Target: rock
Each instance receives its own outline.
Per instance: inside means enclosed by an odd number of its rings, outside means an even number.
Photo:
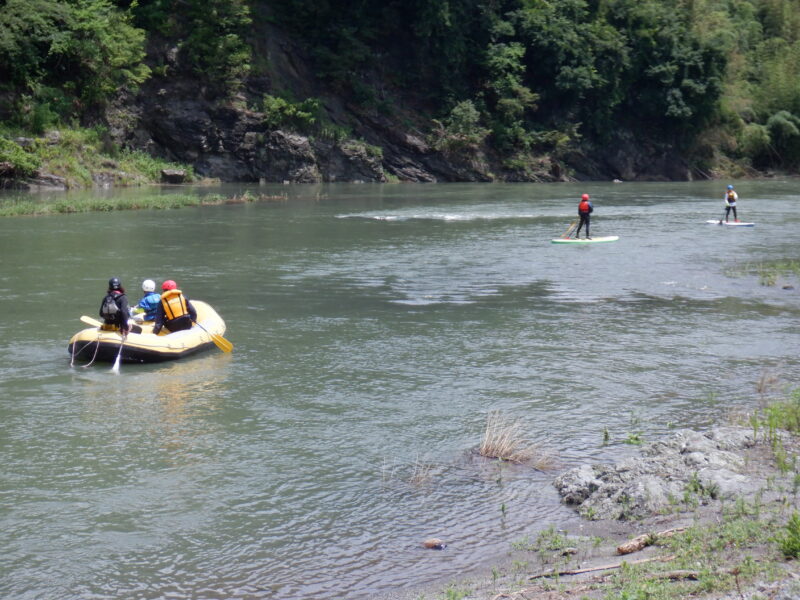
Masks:
[[[429,538],[423,542],[423,546],[428,549],[442,550],[446,548],[446,544],[441,539],[437,538]]]
[[[44,188],[66,190],[68,187],[66,178],[48,173],[39,172],[32,178],[27,180],[26,182],[30,189]]]
[[[161,174],[161,180],[163,183],[174,184],[180,184],[185,183],[186,177],[186,172],[181,169],[162,169]]]
[[[654,514],[673,503],[688,491],[704,503],[716,498],[728,498],[755,493],[766,484],[760,477],[743,475],[746,463],[740,452],[755,445],[752,429],[737,427],[719,427],[707,432],[680,430],[667,439],[651,443],[643,448],[640,457],[627,458],[614,465],[582,465],[559,475],[553,482],[565,503],[579,505],[579,511],[584,515],[602,519],[612,519],[642,517]]]
[[[12,178],[16,176],[16,170],[14,166],[11,162],[5,161],[0,161],[0,178]]]
[[[603,483],[598,478],[594,468],[588,465],[584,465],[570,470],[555,478],[554,484],[565,502],[569,504],[580,504],[590,497]]]

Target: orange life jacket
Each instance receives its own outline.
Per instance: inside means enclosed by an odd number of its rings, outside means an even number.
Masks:
[[[589,201],[584,200],[580,202],[578,209],[580,213],[587,214],[590,212],[590,206]]]
[[[170,321],[189,314],[187,303],[180,290],[174,289],[162,293],[161,298],[161,302],[164,312],[166,321]]]

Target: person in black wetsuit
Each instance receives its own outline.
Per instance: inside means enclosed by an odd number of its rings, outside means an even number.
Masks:
[[[583,194],[578,207],[578,214],[580,219],[580,223],[576,231],[575,238],[578,239],[582,227],[585,223],[586,229],[586,239],[591,239],[590,234],[590,215],[593,211],[593,207],[588,194]]]

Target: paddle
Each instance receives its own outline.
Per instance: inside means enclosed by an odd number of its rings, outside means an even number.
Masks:
[[[210,332],[196,321],[194,321],[195,324],[208,334],[215,345],[222,351],[226,353],[230,353],[233,349],[233,344],[221,335],[212,333]]]
[[[94,319],[88,316],[85,315],[80,317],[80,320],[84,323],[95,327],[99,327],[103,324],[98,320]]]
[[[124,344],[127,334],[122,334],[122,338],[120,342],[120,345],[118,353],[116,357],[115,362],[112,368],[113,373],[119,374],[120,370],[120,366],[121,356]]]
[[[577,221],[574,221],[569,227],[565,233],[560,237],[564,238],[568,238],[571,232],[577,223]]]

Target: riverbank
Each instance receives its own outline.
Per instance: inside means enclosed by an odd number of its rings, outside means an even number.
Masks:
[[[287,200],[285,195],[253,194],[247,191],[241,194],[228,196],[217,194],[200,195],[196,194],[145,194],[132,198],[84,198],[80,199],[70,198],[51,198],[40,200],[12,200],[6,203],[0,204],[0,217],[29,216],[42,216],[60,214],[150,209],[159,210],[166,210],[202,206],[214,206],[228,204],[243,204],[257,202],[281,202]]]
[[[534,538],[515,541],[506,556],[489,563],[484,571],[469,579],[443,583],[431,593],[430,588],[400,598],[462,600],[538,600],[607,598],[675,600],[692,596],[721,600],[752,598],[800,598],[800,577],[796,560],[800,554],[800,475],[795,458],[800,454],[799,427],[800,395],[796,390],[788,400],[771,404],[748,415],[750,425],[721,426],[702,432],[683,430],[642,448],[641,455],[610,465],[581,465],[557,476],[553,482],[565,502],[573,506],[585,519],[573,530],[547,529]]]
[[[46,189],[59,190],[138,186],[155,183],[189,183],[198,179],[191,166],[175,163],[155,157],[145,151],[122,148],[113,141],[105,127],[91,128],[70,128],[54,129],[38,135],[23,131],[12,131],[0,128],[0,188],[30,190]]]

